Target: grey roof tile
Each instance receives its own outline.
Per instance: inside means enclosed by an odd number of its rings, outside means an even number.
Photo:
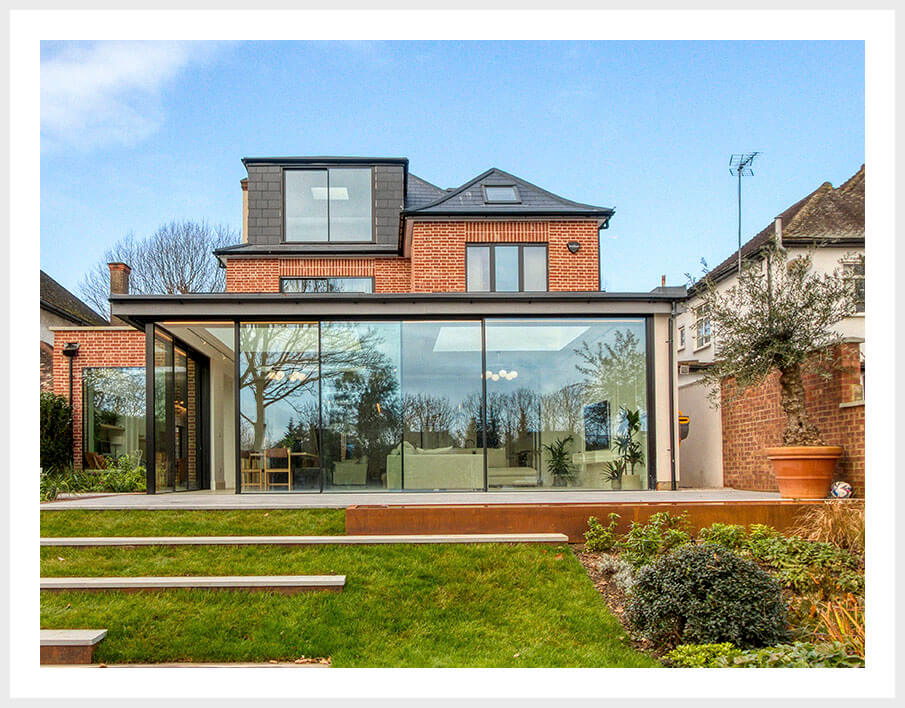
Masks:
[[[525,215],[533,213],[594,216],[609,216],[613,214],[613,209],[580,203],[563,198],[511,174],[497,168],[492,168],[455,189],[442,191],[432,203],[419,206],[407,206],[407,212],[413,214],[454,214],[458,213],[521,214]],[[514,185],[518,190],[520,202],[511,204],[485,202],[483,186]]]

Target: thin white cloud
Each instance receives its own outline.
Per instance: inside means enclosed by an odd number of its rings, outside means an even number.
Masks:
[[[159,129],[165,118],[163,89],[192,63],[210,56],[216,45],[208,42],[100,41],[92,43],[54,43],[41,61],[41,116],[42,150],[52,150],[58,148],[88,150],[113,144],[130,145],[145,139]]]

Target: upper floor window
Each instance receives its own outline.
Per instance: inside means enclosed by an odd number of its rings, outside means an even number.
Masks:
[[[280,285],[281,292],[288,293],[319,293],[344,292],[373,293],[373,278],[341,277],[333,278],[281,278]]]
[[[484,199],[485,203],[491,204],[498,203],[521,203],[520,196],[516,185],[483,185]]]
[[[679,326],[678,329],[678,349],[683,350],[686,345],[685,330],[685,326]]]
[[[844,278],[853,284],[854,290],[855,311],[861,313],[865,312],[865,267],[863,258],[858,258],[843,263],[843,274]]]
[[[502,244],[500,245],[467,245],[466,250],[466,270],[467,290],[471,292],[501,292],[544,291],[548,290],[547,277],[547,245],[521,244]]]
[[[695,349],[702,348],[711,344],[711,326],[708,306],[702,306],[695,309]]]
[[[284,240],[294,242],[365,242],[373,240],[372,200],[372,172],[370,168],[331,168],[322,169],[293,169],[284,171]]]

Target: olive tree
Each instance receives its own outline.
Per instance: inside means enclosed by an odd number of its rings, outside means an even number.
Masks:
[[[715,359],[704,375],[715,401],[719,399],[721,382],[729,376],[735,380],[737,395],[761,383],[775,370],[779,372],[781,406],[787,420],[783,436],[785,446],[819,446],[824,444],[820,432],[809,419],[806,407],[803,375],[810,372],[829,379],[838,364],[833,348],[842,338],[834,326],[855,311],[854,285],[838,268],[830,273],[814,272],[810,254],[791,257],[785,249],[770,243],[761,253],[761,257],[745,264],[736,283],[722,294],[706,276],[699,284],[703,307],[708,309],[715,346]]]

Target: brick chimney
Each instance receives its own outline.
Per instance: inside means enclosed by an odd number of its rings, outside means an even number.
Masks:
[[[132,269],[127,264],[119,262],[107,263],[110,271],[110,295],[129,295],[129,277]],[[110,317],[111,325],[119,326],[128,324],[119,318],[112,315]]]

